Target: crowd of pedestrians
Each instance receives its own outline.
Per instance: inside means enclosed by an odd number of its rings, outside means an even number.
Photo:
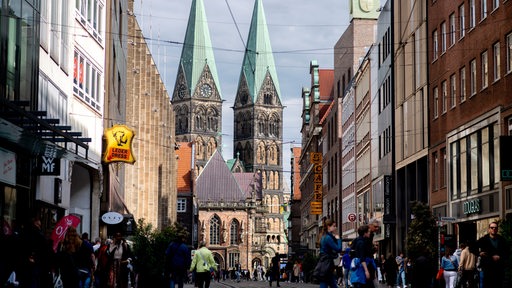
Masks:
[[[504,288],[508,283],[505,278],[505,271],[508,264],[510,247],[505,238],[498,234],[498,226],[497,222],[491,222],[488,227],[488,233],[476,241],[465,241],[456,249],[447,246],[439,262],[429,258],[430,252],[425,247],[423,253],[414,259],[407,257],[401,252],[397,256],[389,255],[378,255],[373,245],[373,236],[374,230],[372,225],[363,225],[358,227],[358,237],[353,241],[351,246],[342,251],[341,242],[336,232],[336,223],[325,218],[320,246],[320,259],[323,254],[329,254],[332,260],[338,258],[339,264],[328,277],[318,279],[321,288],[327,287],[334,288],[342,287],[347,288],[373,288],[378,282],[390,288],[430,288],[434,287],[455,288]],[[436,280],[435,273],[437,267],[442,268],[440,275]],[[373,226],[378,226],[374,219]]]
[[[91,244],[88,233],[79,234],[73,226],[66,227],[61,238],[55,246],[52,239],[43,234],[40,219],[34,217],[29,225],[2,235],[1,240],[0,274],[4,287],[26,287],[35,288],[58,287],[72,288],[109,287],[128,288],[132,255],[130,247],[120,233],[116,234],[113,240],[108,239],[104,241],[97,239]]]

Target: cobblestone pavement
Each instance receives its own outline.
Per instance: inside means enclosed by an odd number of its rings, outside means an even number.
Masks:
[[[270,287],[269,282],[265,281],[244,281],[238,282],[231,280],[219,281],[221,282],[212,281],[209,288],[265,288]],[[298,283],[280,282],[280,288],[319,288],[319,284],[309,283]],[[194,288],[194,284],[185,284],[183,288]],[[375,283],[377,288],[383,288],[388,287],[383,284],[379,284]],[[275,288],[276,284],[274,281],[272,287]],[[339,288],[343,288],[340,285]]]

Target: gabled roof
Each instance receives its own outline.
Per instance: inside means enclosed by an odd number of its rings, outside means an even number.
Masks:
[[[228,165],[225,162],[220,152],[217,149],[208,161],[196,180],[196,194],[199,201],[211,201],[234,202],[242,202],[246,200],[244,193],[240,188],[235,178],[229,169]]]
[[[180,60],[180,64],[183,68],[188,88],[191,94],[194,92],[204,68],[207,63],[219,93],[221,96],[220,85],[209,32],[208,28],[206,15],[204,7],[203,0],[193,0],[191,7],[188,24]]]
[[[265,79],[267,72],[270,74],[279,98],[281,94],[275,65],[266,20],[262,3],[262,0],[255,0],[254,8],[246,46],[246,49],[242,65],[242,69],[240,77],[239,86],[244,75],[247,82],[250,97],[255,101],[259,91]]]
[[[261,188],[261,173],[250,173],[233,173],[233,177],[234,176],[239,186],[246,198],[251,198],[254,190],[254,196],[258,199],[262,199]]]

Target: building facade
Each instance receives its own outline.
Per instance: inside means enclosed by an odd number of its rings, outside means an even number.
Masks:
[[[126,122],[135,132],[135,136],[133,143],[133,149],[136,162],[125,167],[124,196],[125,209],[137,219],[145,219],[146,223],[150,224],[157,229],[161,229],[174,223],[177,219],[175,207],[177,203],[176,171],[176,163],[174,125],[175,118],[169,95],[162,81],[161,76],[154,62],[148,46],[136,19],[133,15],[128,15],[128,41],[126,103]],[[134,1],[128,1],[128,10],[133,11]]]
[[[508,21],[512,8],[511,3],[499,1],[472,1],[441,2],[429,3],[428,34],[430,40],[428,58],[430,65],[429,73],[430,111],[428,118],[430,127],[429,172],[430,170],[431,204],[436,216],[454,217],[454,222],[444,222],[443,234],[453,236],[458,242],[476,239],[486,233],[489,222],[505,217],[511,210],[510,198],[511,192],[510,180],[502,172],[502,165],[510,161],[509,154],[502,150],[510,132],[512,98],[507,88],[512,84],[512,57],[512,23]]]

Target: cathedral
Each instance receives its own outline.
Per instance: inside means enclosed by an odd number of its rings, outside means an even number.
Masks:
[[[283,120],[283,107],[280,96],[280,89],[263,7],[262,0],[255,0],[252,17],[234,103],[233,159],[224,160],[219,149],[222,145],[222,107],[223,99],[206,17],[203,0],[193,0],[174,89],[171,100],[175,113],[175,128],[176,142],[192,142],[193,164],[193,203],[196,222],[193,226],[197,241],[205,241],[221,269],[231,270],[236,262],[241,263],[242,269],[252,271],[260,264],[268,268],[272,257],[278,253],[286,259],[288,248],[282,212],[284,202],[282,144]]]

